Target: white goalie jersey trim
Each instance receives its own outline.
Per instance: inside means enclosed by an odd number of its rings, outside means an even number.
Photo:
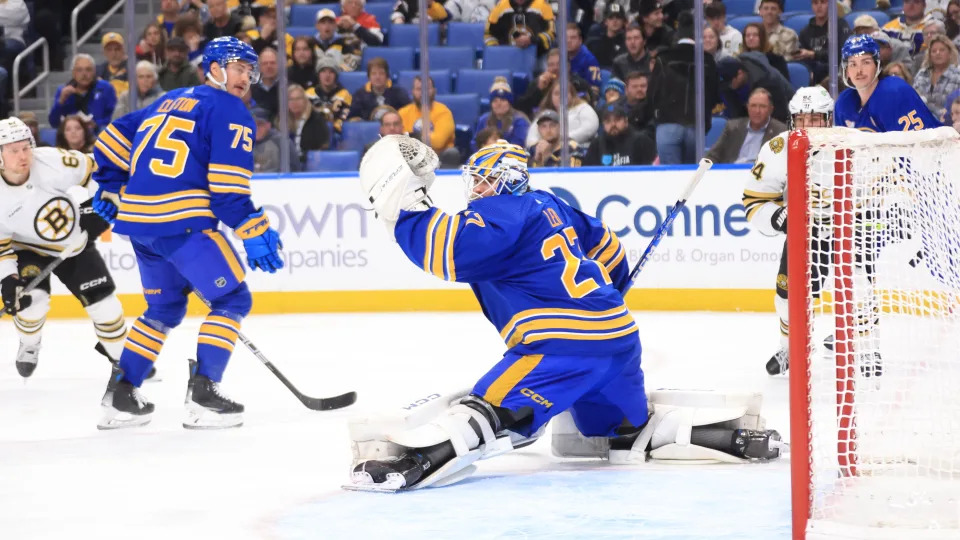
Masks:
[[[80,233],[78,203],[68,193],[73,186],[87,187],[95,166],[91,157],[77,151],[46,147],[33,149],[34,161],[28,180],[23,184],[16,187],[0,180],[0,277],[18,272],[15,251],[29,250],[46,255],[55,256],[76,240]]]

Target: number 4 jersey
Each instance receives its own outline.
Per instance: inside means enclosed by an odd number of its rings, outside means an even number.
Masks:
[[[56,256],[80,234],[79,213],[76,204],[67,193],[72,186],[87,186],[94,168],[93,160],[87,155],[76,151],[47,147],[33,149],[34,159],[28,179],[23,185],[15,186],[0,181],[0,277],[18,273],[15,251],[28,250],[45,255]]]
[[[253,167],[253,136],[255,128],[250,114],[241,100],[227,92],[208,86],[197,86],[170,91],[148,107],[128,114],[112,122],[99,136],[95,145],[94,156],[99,167],[93,178],[106,190],[120,194],[121,201],[114,229],[117,233],[135,236],[169,236],[216,228],[219,220],[233,229],[255,211],[250,195],[250,179]]]
[[[533,191],[521,196],[500,195],[472,201],[466,210],[451,216],[435,208],[420,212],[402,212],[394,230],[396,239],[406,256],[418,266],[442,279],[470,283],[486,317],[495,325],[511,352],[519,354],[555,354],[600,356],[623,351],[637,344],[637,327],[621,296],[629,285],[629,270],[624,248],[615,234],[598,220],[572,208],[551,194],[541,191]]]

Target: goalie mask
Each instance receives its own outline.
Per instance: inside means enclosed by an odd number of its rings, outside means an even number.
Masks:
[[[815,86],[813,87],[805,87],[798,89],[793,97],[790,101],[788,107],[790,116],[789,120],[789,124],[790,129],[803,129],[814,126],[805,125],[798,128],[796,119],[796,115],[807,114],[821,115],[823,121],[823,125],[815,127],[829,127],[833,125],[833,121],[834,101],[827,91],[822,86]]]
[[[528,191],[529,174],[527,168],[529,155],[525,149],[501,139],[479,150],[470,157],[462,168],[462,177],[466,186],[466,195],[468,202],[488,196],[503,194],[522,195]]]
[[[16,117],[11,117],[0,121],[0,148],[7,144],[26,140],[30,140],[30,148],[36,148],[36,143],[31,130],[23,121]],[[2,153],[0,153],[0,169],[4,168]]]

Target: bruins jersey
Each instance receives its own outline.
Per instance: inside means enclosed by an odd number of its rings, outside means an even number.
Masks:
[[[5,276],[17,273],[17,251],[27,250],[55,257],[80,234],[78,205],[68,196],[68,190],[74,186],[87,187],[95,167],[92,157],[74,150],[67,150],[51,147],[42,147],[33,149],[34,159],[28,179],[23,185],[15,186],[0,181],[0,275]]]
[[[786,205],[787,197],[786,191],[788,174],[787,163],[787,146],[789,131],[784,131],[763,145],[754,166],[750,171],[743,193],[743,202],[748,220],[754,230],[768,236],[775,236],[782,233],[773,228],[771,219],[776,210]],[[811,201],[814,209],[821,220],[828,219],[831,212],[833,175],[827,175],[822,183],[815,178],[811,191]],[[833,171],[833,163],[825,161],[826,157],[814,154],[809,169],[815,176],[817,169]],[[822,167],[817,165],[823,160]]]
[[[487,22],[487,29],[485,33],[485,44],[489,46],[504,45],[514,45],[516,38],[522,35],[527,35],[538,48],[538,54],[542,54],[552,48],[556,37],[554,9],[544,0],[533,0],[525,5],[509,0],[500,0],[491,12]]]

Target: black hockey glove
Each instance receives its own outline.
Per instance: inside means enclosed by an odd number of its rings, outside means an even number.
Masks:
[[[0,280],[0,297],[2,297],[3,307],[4,311],[10,314],[15,314],[20,310],[27,308],[31,305],[32,299],[30,295],[25,295],[18,299],[18,295],[26,284],[26,282],[15,275],[11,275]]]
[[[787,207],[781,207],[772,214],[771,219],[771,224],[774,229],[782,233],[786,233],[787,227]]]
[[[93,199],[90,199],[79,206],[80,220],[80,225],[81,229],[87,231],[89,239],[95,239],[110,228],[110,224],[94,211],[93,206]]]

